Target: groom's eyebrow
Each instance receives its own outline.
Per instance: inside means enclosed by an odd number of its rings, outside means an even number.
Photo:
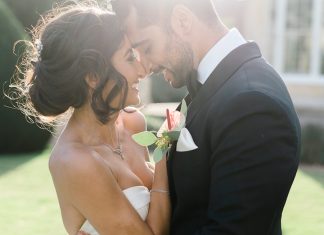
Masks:
[[[147,39],[140,41],[133,44],[132,47],[135,48],[142,46],[142,45],[147,43],[149,40],[150,39]]]

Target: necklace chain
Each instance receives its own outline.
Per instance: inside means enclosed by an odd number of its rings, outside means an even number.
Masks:
[[[124,160],[124,158],[122,150],[122,146],[120,142],[120,139],[118,130],[116,128],[117,138],[117,146],[118,147],[114,148],[109,144],[105,144],[113,153],[117,155],[123,160]]]

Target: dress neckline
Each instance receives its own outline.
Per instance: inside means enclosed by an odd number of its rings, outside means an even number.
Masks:
[[[143,185],[139,185],[137,186],[133,186],[126,188],[121,191],[125,192],[139,189],[144,189],[148,191],[150,190],[145,186]]]

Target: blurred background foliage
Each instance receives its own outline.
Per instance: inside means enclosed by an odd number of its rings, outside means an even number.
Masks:
[[[324,165],[324,128],[319,126],[312,125],[308,125],[303,128],[302,133],[302,149],[301,160],[303,163],[312,164],[320,164]]]
[[[56,3],[63,2],[59,0],[58,1],[46,0],[1,0],[5,2],[12,12],[17,18],[20,22],[25,28],[30,28],[36,24],[38,20],[40,15],[52,8],[53,4]]]
[[[18,0],[0,0],[0,85],[1,89],[0,104],[0,154],[28,153],[31,152],[39,151],[45,148],[50,137],[50,133],[39,128],[36,125],[28,123],[23,115],[18,110],[14,109],[9,99],[4,96],[3,91],[7,92],[10,81],[12,78],[15,71],[15,67],[21,55],[21,50],[14,50],[14,45],[16,41],[29,39],[29,37],[27,28],[31,28],[31,25],[35,25],[40,14],[41,13],[51,8],[52,4],[52,1],[44,0],[26,0],[22,1]]]

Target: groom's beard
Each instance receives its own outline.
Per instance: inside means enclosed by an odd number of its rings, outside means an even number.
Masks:
[[[172,78],[168,79],[172,87],[176,88],[180,88],[186,85],[187,81],[194,70],[193,65],[194,67],[193,60],[193,52],[191,48],[187,43],[181,42],[177,40],[173,42],[173,46],[169,56],[169,65],[171,69],[171,70],[168,71],[172,74]]]

